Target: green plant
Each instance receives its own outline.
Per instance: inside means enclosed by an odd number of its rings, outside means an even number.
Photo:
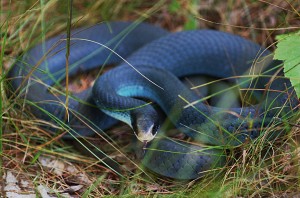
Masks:
[[[300,98],[300,32],[295,32],[297,33],[279,35],[276,37],[278,41],[277,46],[274,57],[276,59],[284,61],[284,72],[285,76],[289,78],[291,82],[291,83],[295,90],[298,97]]]

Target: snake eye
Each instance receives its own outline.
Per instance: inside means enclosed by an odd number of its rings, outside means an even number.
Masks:
[[[157,133],[160,127],[159,122],[155,122],[157,123],[154,123],[154,125],[152,129],[152,135],[155,136],[156,136]]]

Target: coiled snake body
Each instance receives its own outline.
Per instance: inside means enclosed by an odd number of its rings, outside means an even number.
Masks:
[[[70,112],[70,120],[67,124],[71,132],[63,138],[73,138],[73,136],[90,136],[95,132],[83,124],[82,119],[94,124],[94,129],[99,129],[105,130],[117,122],[105,113],[130,125],[141,141],[150,141],[142,162],[146,167],[159,174],[173,178],[182,179],[192,179],[201,176],[203,172],[215,167],[223,166],[225,162],[225,156],[222,149],[217,149],[218,145],[222,148],[239,145],[247,140],[254,139],[262,135],[262,128],[269,126],[273,121],[273,117],[285,118],[291,115],[298,101],[288,80],[281,78],[271,79],[272,75],[277,71],[275,62],[270,61],[269,52],[252,42],[237,36],[222,32],[207,30],[186,31],[175,33],[169,33],[162,29],[145,23],[114,22],[107,24],[97,25],[87,29],[78,29],[72,32],[69,61],[70,67],[70,75],[106,64],[119,64],[118,66],[105,73],[97,79],[92,89],[74,95],[69,104]],[[41,119],[60,121],[65,115],[64,96],[56,96],[52,94],[49,88],[65,77],[65,61],[66,43],[64,35],[60,35],[30,49],[20,60],[16,62],[9,74],[13,88],[24,94],[34,114]],[[182,84],[178,77],[201,74],[225,78],[247,76],[242,78],[234,78],[235,83],[244,88],[254,88],[261,91],[250,92],[256,95],[262,95],[259,104],[240,107],[234,107],[226,109],[210,106],[200,101],[198,97]],[[203,147],[165,138],[153,140],[159,127],[159,122],[157,113],[151,105],[136,97],[146,98],[157,102],[177,128],[197,141],[209,145],[216,145],[211,147]],[[268,137],[278,135],[282,131],[276,131]],[[126,58],[125,62],[119,57]]]

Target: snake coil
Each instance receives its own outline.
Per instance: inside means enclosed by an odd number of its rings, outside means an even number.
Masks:
[[[158,174],[177,179],[191,179],[199,177],[206,171],[217,167],[221,167],[225,164],[226,158],[222,148],[240,145],[246,141],[264,135],[262,128],[272,125],[273,117],[288,118],[295,111],[299,102],[288,80],[281,77],[273,79],[278,64],[274,61],[270,61],[270,53],[259,45],[235,35],[217,31],[207,30],[199,30],[170,33],[158,27],[144,23],[120,22],[113,22],[106,24],[101,24],[85,29],[77,29],[72,32],[69,62],[69,76],[107,64],[117,64],[118,66],[105,73],[96,80],[93,88],[72,96],[69,104],[70,114],[69,123],[62,123],[69,128],[69,133],[62,138],[69,139],[77,137],[94,135],[94,130],[105,130],[113,126],[117,119],[125,122],[133,128],[139,138],[139,132],[145,130],[142,136],[151,140],[142,161],[145,166]],[[25,98],[35,116],[41,119],[61,123],[66,112],[64,105],[65,96],[53,94],[52,85],[60,86],[59,82],[65,78],[65,58],[66,46],[65,35],[59,35],[35,46],[18,59],[8,74],[12,87],[20,93]],[[210,106],[204,103],[177,79],[194,73],[224,78],[247,76],[242,78],[235,79],[235,83],[242,88],[254,88],[261,91],[253,91],[254,94],[264,95],[258,104],[239,107],[222,108]],[[140,97],[150,99],[158,103],[179,130],[196,140],[209,146],[201,146],[167,138],[153,139],[158,131],[158,125],[157,114],[151,105],[135,97]],[[277,131],[268,136],[272,138],[283,131]],[[91,124],[92,128],[85,125],[82,120]],[[53,127],[48,131],[57,132]]]

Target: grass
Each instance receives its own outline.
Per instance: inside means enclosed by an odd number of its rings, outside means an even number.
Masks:
[[[6,175],[10,171],[21,181],[30,181],[29,187],[23,187],[23,193],[34,193],[41,194],[40,185],[47,186],[54,195],[63,197],[63,191],[72,194],[93,197],[121,195],[130,197],[139,196],[222,197],[236,197],[241,196],[248,197],[294,195],[299,195],[299,143],[298,139],[299,127],[288,125],[290,133],[271,142],[266,141],[263,137],[253,142],[230,151],[229,155],[231,160],[223,170],[218,170],[196,181],[184,182],[152,177],[145,176],[129,158],[132,159],[129,143],[132,130],[121,124],[108,132],[112,136],[110,141],[107,136],[103,138],[87,139],[95,145],[104,145],[101,149],[122,165],[122,178],[118,177],[113,171],[98,163],[97,159],[81,154],[56,136],[51,135],[41,128],[40,125],[49,124],[36,119],[26,107],[24,100],[18,97],[11,98],[7,94],[5,75],[16,57],[21,54],[40,41],[70,28],[67,22],[70,17],[68,10],[69,3],[60,3],[54,0],[46,1],[25,0],[17,3],[1,0],[1,36],[0,73],[1,77],[0,91],[1,95],[0,108],[2,119],[0,123],[0,151],[2,158],[0,159],[1,173]],[[300,27],[299,17],[295,11],[300,9],[299,1],[287,1],[275,0],[270,2],[264,1],[202,1],[198,3],[194,1],[175,0],[147,1],[134,0],[130,1],[111,1],[101,0],[96,2],[84,1],[73,1],[72,22],[76,26],[90,25],[106,20],[135,20],[144,18],[149,22],[158,24],[171,31],[186,29],[192,29],[196,27],[217,29],[238,34],[257,42],[270,49],[274,49],[274,39],[275,35],[294,30]],[[47,157],[56,168],[52,169],[42,164],[41,157]],[[83,184],[82,188],[74,190],[74,184]],[[56,172],[60,167],[63,171],[63,175]],[[5,185],[4,179],[1,184],[2,193]],[[271,130],[278,126],[272,126],[265,131]],[[295,116],[294,123],[299,118]]]

